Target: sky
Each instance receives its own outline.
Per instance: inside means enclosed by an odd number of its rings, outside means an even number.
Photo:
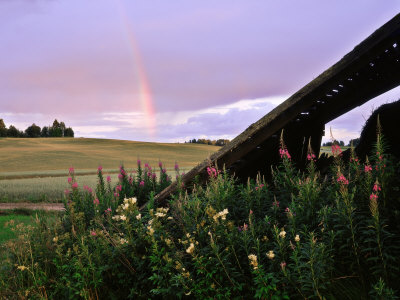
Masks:
[[[193,138],[232,139],[340,59],[375,30],[395,16],[400,10],[400,0],[338,0],[332,1],[310,0],[245,0],[210,0],[194,1],[162,0],[0,0],[0,117],[9,125],[24,129],[33,123],[42,126],[51,125],[55,117],[73,128],[77,137],[86,137],[165,142],[182,142]],[[326,125],[327,133],[331,127],[335,138],[345,140],[358,137],[363,124],[373,108],[400,98],[400,88],[396,88]]]

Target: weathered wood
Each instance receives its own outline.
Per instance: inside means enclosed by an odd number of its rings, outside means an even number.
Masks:
[[[242,159],[247,167],[240,166],[232,167],[232,171],[242,176],[255,173],[264,167],[256,168],[256,164],[263,155],[271,155],[271,145],[276,145],[276,140],[271,137],[277,135],[283,128],[287,128],[292,140],[287,144],[293,143],[304,137],[312,137],[314,151],[319,152],[318,140],[322,138],[323,125],[333,119],[376,96],[387,91],[400,84],[400,69],[398,65],[398,50],[392,46],[400,40],[400,13],[367,38],[339,61],[297,92],[258,121],[251,125],[231,142],[186,174],[181,180],[187,187],[197,174],[206,179],[206,168],[211,164],[218,166],[229,168]],[[175,182],[157,195],[156,200],[162,204],[177,187]],[[275,158],[270,158],[266,164],[273,164]],[[255,151],[261,144],[263,151]],[[312,124],[315,124],[318,130],[313,130]],[[289,125],[294,123],[298,122],[297,126]],[[302,113],[308,111],[308,115]],[[244,171],[245,167],[250,170]],[[300,125],[306,126],[303,129]]]

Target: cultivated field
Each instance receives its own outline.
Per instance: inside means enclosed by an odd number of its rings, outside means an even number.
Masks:
[[[112,181],[117,180],[118,167],[123,164],[128,172],[136,168],[138,158],[144,163],[149,163],[153,168],[157,167],[160,160],[171,174],[176,161],[178,163],[181,171],[187,171],[219,149],[219,147],[199,144],[157,143],[137,142],[116,140],[77,138],[37,138],[33,139],[3,138],[0,142],[0,201],[4,202],[17,201],[60,201],[67,184],[68,168],[73,166],[76,171],[78,182],[82,185],[88,185],[94,187],[97,179],[95,174],[98,166],[102,165],[105,174],[112,174]]]

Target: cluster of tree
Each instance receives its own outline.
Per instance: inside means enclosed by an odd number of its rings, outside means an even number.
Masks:
[[[45,126],[41,128],[34,123],[30,126],[24,131],[19,130],[15,126],[11,125],[7,128],[3,120],[4,119],[0,119],[0,137],[74,137],[74,132],[72,128],[66,126],[64,122],[59,122],[55,119],[52,126]]]
[[[223,146],[230,142],[230,140],[226,139],[211,140],[209,139],[193,139],[184,143],[192,143],[203,144],[219,146]]]
[[[333,142],[327,142],[322,144],[322,146],[330,146],[334,145],[345,146],[345,142],[341,141],[334,140]],[[353,145],[355,147],[359,144],[360,140],[360,138],[355,138],[357,139],[351,139],[347,145],[346,146],[350,146]]]

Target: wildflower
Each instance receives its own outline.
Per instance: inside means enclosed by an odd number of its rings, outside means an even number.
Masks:
[[[75,182],[72,184],[72,188],[78,188],[78,184],[79,183]]]
[[[332,151],[332,153],[334,156],[341,155],[342,153],[342,151],[339,145],[335,144],[334,143],[331,147]]]
[[[377,192],[381,191],[381,188],[378,183],[375,183],[373,189],[374,192]]]
[[[57,243],[58,239],[58,237],[56,235],[53,239],[53,242],[56,243]]]
[[[253,213],[253,212],[250,208],[249,214],[252,215]]]
[[[207,172],[209,176],[210,177],[214,178],[217,177],[218,173],[220,173],[220,171],[217,171],[216,168],[212,167],[207,167]]]
[[[136,219],[139,220],[141,219],[141,215],[140,212],[137,216],[136,214]]]
[[[298,233],[295,237],[295,241],[298,242],[300,241],[300,238]]]
[[[117,199],[119,197],[119,193],[116,193],[115,191],[114,195]]]
[[[120,243],[123,244],[127,244],[128,242],[126,239],[122,238],[120,238]]]
[[[186,251],[188,254],[192,254],[194,250],[195,246],[194,247],[194,243],[190,243],[190,245],[186,250]]]
[[[98,234],[94,231],[90,231],[90,235],[92,236],[96,236]]]
[[[74,169],[75,168],[71,167],[69,169],[69,174],[72,174],[70,175],[74,174]]]
[[[70,177],[68,177],[68,183],[70,184],[72,182],[72,178]]]
[[[291,158],[291,157],[287,149],[285,148],[281,148],[279,149],[280,157],[283,158],[285,157],[290,160]]]
[[[270,250],[266,255],[268,258],[272,260],[275,256],[274,252],[272,251],[274,250]]]
[[[371,194],[370,196],[370,200],[377,201],[378,197],[379,196],[375,194]]]
[[[152,179],[155,180],[156,180],[157,175],[154,173],[152,175]]]
[[[111,181],[111,176],[107,176],[107,182],[110,183]]]
[[[101,165],[99,166],[98,167],[98,172],[101,172],[103,168]]]
[[[174,218],[170,216],[166,219],[171,220]]]
[[[259,268],[258,267],[257,256],[253,254],[249,254],[251,255],[248,255],[248,257],[250,261],[250,265],[253,266],[254,271],[255,270]]]
[[[226,216],[229,212],[228,213],[228,209],[224,209],[223,211],[219,212],[213,216],[214,221],[218,221],[217,220],[220,216],[222,220],[226,220]]]
[[[97,198],[96,197],[93,201],[93,202],[95,205],[99,205],[99,199]]]
[[[286,234],[286,230],[285,232],[282,228],[282,230],[279,234],[279,235],[281,238],[285,238]]]
[[[138,158],[137,163],[138,167],[142,166],[141,165],[141,160],[139,159]]]
[[[159,162],[158,164],[159,168],[162,168],[163,165],[162,162]]]
[[[369,165],[365,165],[364,169],[365,173],[371,172],[372,171],[372,167]]]
[[[161,218],[166,216],[167,215],[161,212],[156,212],[155,215],[156,217]]]
[[[105,213],[111,213],[112,211],[112,209],[111,208],[107,208],[105,211]]]
[[[177,172],[179,170],[179,166],[176,162],[174,167]]]
[[[118,177],[121,181],[123,179],[123,175],[122,174],[118,174]]]
[[[310,161],[315,161],[316,156],[312,153],[310,155],[310,152],[307,156],[307,160]]]
[[[283,261],[283,263],[282,261],[280,265],[282,270],[284,271],[286,266],[286,262]]]
[[[66,188],[64,192],[66,196],[68,196],[70,192],[68,189],[67,190]]]
[[[116,191],[122,191],[122,185],[117,185],[116,187]]]
[[[25,267],[27,266],[20,265],[22,266],[18,266],[17,269],[23,271],[29,268]]]
[[[279,201],[277,201],[275,200],[272,204],[272,206],[278,208],[279,206]]]
[[[147,227],[148,231],[148,234],[152,236],[154,233],[154,229],[150,226]]]
[[[349,183],[349,182],[341,173],[340,175],[337,179],[337,183],[338,182],[344,185],[348,185]]]
[[[140,187],[144,187],[144,181],[141,181],[139,185]]]

